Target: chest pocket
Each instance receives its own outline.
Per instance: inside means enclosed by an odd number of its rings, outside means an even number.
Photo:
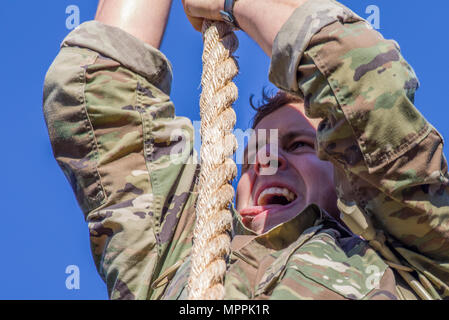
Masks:
[[[282,269],[278,271],[276,282],[265,288],[265,293],[270,290],[274,298],[278,297],[283,299],[294,298],[322,299],[340,297],[348,299],[362,299],[374,289],[378,288],[387,266],[379,256],[363,240],[355,238],[350,250],[343,250],[335,240],[339,235],[337,231],[329,229],[316,234],[305,243],[294,250],[289,256]],[[278,294],[281,290],[284,294]]]

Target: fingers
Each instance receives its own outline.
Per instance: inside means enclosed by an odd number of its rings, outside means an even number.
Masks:
[[[201,31],[203,20],[202,18],[195,17],[189,14],[188,8],[187,8],[186,4],[186,0],[182,0],[183,7],[186,15],[189,21],[195,30],[201,32]]]
[[[192,17],[188,15],[187,16],[187,17],[189,21],[196,31],[197,31],[201,32],[202,30],[203,20],[205,19],[200,18]]]
[[[197,31],[201,32],[204,19],[215,20],[222,20],[220,13],[219,13],[222,8],[222,2],[225,0],[182,0],[183,7],[188,19],[192,25]]]

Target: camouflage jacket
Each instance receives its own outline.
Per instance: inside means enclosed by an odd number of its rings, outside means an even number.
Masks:
[[[190,119],[174,116],[174,107],[169,97],[172,72],[170,64],[162,53],[119,29],[93,21],[81,25],[67,36],[46,77],[44,91],[44,112],[55,157],[72,186],[89,227],[92,253],[99,273],[106,283],[110,299],[186,299],[195,204],[197,167],[192,140],[193,130]],[[336,190],[341,201],[361,209],[387,235],[389,248],[394,251],[415,278],[420,278],[432,296],[449,298],[449,197],[447,165],[442,151],[443,141],[439,133],[426,121],[413,104],[418,82],[412,69],[403,58],[396,43],[385,39],[352,11],[332,0],[313,0],[297,9],[284,25],[275,39],[270,70],[270,80],[279,88],[304,97],[308,116],[324,118],[318,130],[316,146],[319,157],[333,162],[336,169]],[[225,282],[227,299],[412,299],[417,298],[398,274],[393,264],[376,252],[367,241],[349,231],[316,206],[312,204],[291,220],[261,235],[254,234],[243,226],[236,212],[232,245]]]

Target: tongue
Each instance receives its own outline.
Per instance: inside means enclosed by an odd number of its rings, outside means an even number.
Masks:
[[[245,209],[240,210],[240,215],[245,216],[255,216],[263,212],[274,208],[277,208],[281,205],[273,204],[269,204],[271,205],[256,206],[244,208]]]

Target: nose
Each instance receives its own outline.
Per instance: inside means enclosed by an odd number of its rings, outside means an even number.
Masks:
[[[257,152],[255,167],[255,170],[258,175],[270,175],[275,174],[279,170],[285,170],[287,167],[287,161],[283,155],[281,150],[276,146],[269,144],[267,144],[261,148]]]

